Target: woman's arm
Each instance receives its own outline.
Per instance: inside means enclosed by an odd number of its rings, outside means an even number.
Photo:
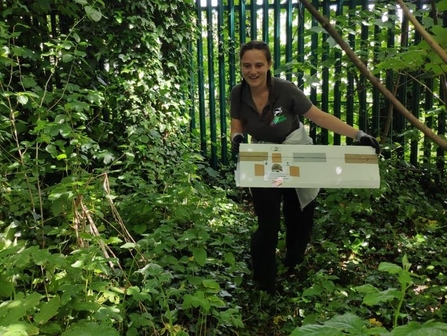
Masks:
[[[338,118],[323,111],[316,107],[317,106],[312,105],[310,109],[303,116],[311,120],[316,124],[321,127],[329,130],[341,135],[350,137],[355,139],[359,131],[351,126],[347,124]]]
[[[244,137],[243,132],[244,132],[243,128],[243,124],[241,120],[239,119],[231,118],[231,129],[230,134],[231,146],[232,150],[235,154],[239,152],[239,145],[244,141]]]
[[[230,139],[233,139],[234,135],[238,133],[243,134],[244,132],[243,124],[241,120],[242,119],[239,119],[231,118],[230,133]]]
[[[380,145],[378,141],[373,137],[367,134],[360,130],[358,130],[347,124],[338,118],[323,111],[313,105],[312,106],[304,115],[304,116],[312,121],[319,126],[334,132],[338,134],[350,137],[358,141],[362,145],[374,147],[377,155],[380,153]]]

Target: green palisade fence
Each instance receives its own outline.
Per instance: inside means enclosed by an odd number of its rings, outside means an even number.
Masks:
[[[200,134],[202,154],[210,160],[214,168],[230,163],[229,140],[229,99],[231,88],[241,80],[238,63],[238,50],[241,44],[254,39],[262,39],[270,45],[273,55],[275,74],[296,83],[318,107],[375,136],[381,136],[388,126],[389,131],[386,143],[398,149],[397,153],[413,164],[437,162],[441,169],[445,165],[445,152],[438,148],[407,122],[401,114],[390,109],[390,103],[364,78],[320,25],[303,7],[298,0],[249,1],[235,0],[220,1],[212,0],[197,0],[197,21],[199,32],[196,44],[193,48],[192,96],[194,104],[191,110],[191,128]],[[337,27],[343,27],[341,34],[360,58],[373,70],[380,61],[378,57],[385,52],[391,55],[406,51],[409,46],[419,42],[421,38],[395,4],[383,4],[379,7],[386,9],[379,12],[372,2],[366,0],[312,1],[312,4]],[[414,82],[408,75],[389,70],[374,72],[382,83],[416,116],[439,134],[445,134],[445,106],[439,102],[444,97],[438,77],[421,77]],[[352,140],[321,129],[305,120],[311,135],[318,144],[351,144]],[[428,12],[423,1],[418,0],[412,4],[423,13]],[[413,77],[421,75],[414,72]]]

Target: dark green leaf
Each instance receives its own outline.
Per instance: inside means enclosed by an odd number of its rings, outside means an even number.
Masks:
[[[44,323],[48,321],[54,316],[57,314],[60,306],[60,299],[57,295],[49,301],[44,303],[40,308],[40,310],[34,317],[35,322],[36,322],[40,324]]]
[[[120,336],[117,330],[107,325],[102,325],[92,322],[81,322],[71,326],[70,328],[61,334],[61,336],[97,336],[101,335],[114,336]]]
[[[86,13],[89,18],[96,22],[100,21],[102,17],[102,13],[98,10],[90,6],[85,6],[84,8]]]
[[[390,336],[447,336],[447,324],[438,322],[429,321],[422,325],[417,322],[410,322],[404,326],[400,326],[394,329],[390,334]]]
[[[192,250],[194,258],[195,261],[201,266],[205,265],[207,258],[207,254],[205,249],[201,248],[193,248]]]
[[[382,262],[381,264],[380,262],[378,269],[381,271],[388,272],[386,273],[392,274],[396,274],[402,271],[402,267],[398,266],[398,265],[387,262]]]

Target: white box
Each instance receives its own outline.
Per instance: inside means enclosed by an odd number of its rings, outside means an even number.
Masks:
[[[235,177],[236,185],[242,187],[275,187],[298,188],[380,188],[380,178],[377,155],[372,147],[364,146],[334,146],[312,145],[287,145],[265,144],[241,144]]]

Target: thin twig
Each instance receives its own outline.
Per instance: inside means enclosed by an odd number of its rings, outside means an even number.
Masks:
[[[316,10],[314,6],[310,4],[308,0],[300,0],[301,2],[311,14],[333,38],[345,52],[354,64],[371,83],[385,96],[406,119],[440,147],[447,150],[447,141],[438,135],[434,133],[432,129],[431,129],[423,123],[410,112],[380,81],[377,77],[373,75],[369,69],[365,65],[357,56],[346,41],[342,38],[335,28],[331,25],[328,19],[323,16]]]

